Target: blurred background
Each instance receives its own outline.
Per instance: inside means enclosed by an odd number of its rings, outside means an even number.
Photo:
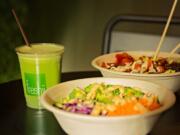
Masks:
[[[95,70],[91,65],[92,59],[101,54],[103,38],[103,34],[105,27],[107,23],[113,16],[130,14],[133,15],[140,15],[163,16],[168,16],[173,2],[172,0],[100,0],[30,0],[0,0],[0,61],[1,65],[0,70],[0,83],[9,81],[20,78],[20,72],[18,60],[14,48],[24,44],[23,40],[13,16],[12,15],[11,10],[12,6],[15,9],[18,16],[31,43],[48,42],[58,43],[65,46],[65,51],[64,55],[63,60],[62,72],[72,72],[90,70]],[[149,32],[154,32],[160,35],[164,27],[154,27],[148,26]],[[180,30],[173,28],[168,31],[168,35],[179,36]],[[180,17],[180,3],[178,3],[174,15],[176,17]],[[130,24],[126,24],[126,28],[122,27],[122,31],[127,31],[133,29]],[[145,32],[145,28],[142,28],[135,27],[136,31],[138,29]],[[137,42],[133,40],[133,43]]]

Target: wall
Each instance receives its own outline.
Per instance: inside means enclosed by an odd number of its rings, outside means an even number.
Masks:
[[[49,1],[41,0],[32,0],[29,4],[29,16],[28,33],[30,38],[32,42],[55,42],[63,44],[65,47],[65,51],[63,61],[63,72],[76,71],[90,70],[94,70],[90,63],[93,58],[100,55],[101,49],[103,32],[106,24],[109,19],[113,16],[120,14],[127,14],[150,15],[161,15],[165,16],[168,15],[173,1],[167,0],[137,0],[139,1],[131,0],[82,0],[53,0]],[[180,16],[180,4],[178,4],[176,9],[175,16]]]

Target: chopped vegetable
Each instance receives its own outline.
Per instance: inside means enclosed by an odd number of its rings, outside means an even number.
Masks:
[[[107,69],[116,71],[121,72],[139,73],[151,74],[170,73],[180,72],[180,63],[179,61],[175,61],[171,59],[163,58],[159,57],[155,62],[152,58],[153,57],[146,56],[142,56],[138,58],[134,58],[127,53],[123,52],[124,53],[117,53],[115,56],[115,62],[113,63],[103,62],[100,66]]]
[[[94,83],[87,86],[83,89],[78,87],[73,89],[67,97],[58,99],[56,103],[54,103],[55,106],[63,110],[70,112],[84,114],[96,116],[111,116],[128,115],[145,113],[151,111],[155,110],[161,107],[162,106],[159,102],[159,101],[158,97],[152,94],[142,92],[140,89],[136,88],[119,85],[113,85],[109,84],[105,85],[104,83]]]

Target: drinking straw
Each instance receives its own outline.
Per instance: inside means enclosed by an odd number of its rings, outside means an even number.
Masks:
[[[31,46],[24,31],[22,27],[18,18],[14,9],[12,9],[12,12],[17,24],[18,24],[18,26],[20,30],[22,35],[25,42],[28,47],[32,47]]]
[[[173,48],[169,55],[168,58],[170,58],[180,47],[180,42],[179,45],[178,43],[174,49]]]
[[[164,40],[166,34],[171,20],[176,6],[177,5],[177,1],[179,0],[174,0],[174,2],[171,10],[166,24],[163,32],[157,47],[155,53],[154,57],[153,58],[154,62],[155,61],[159,53],[159,51],[161,47]]]

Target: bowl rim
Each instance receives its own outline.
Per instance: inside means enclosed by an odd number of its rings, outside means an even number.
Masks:
[[[155,83],[150,82],[142,80],[132,79],[123,78],[119,78],[101,77],[92,77],[90,78],[86,78],[73,80],[60,83],[46,90],[42,95],[40,99],[41,103],[44,107],[46,109],[55,114],[56,114],[67,117],[75,119],[87,120],[92,121],[97,121],[115,121],[122,120],[133,119],[145,117],[149,117],[153,115],[159,114],[166,110],[175,104],[176,98],[174,93],[168,89],[159,85]],[[46,101],[45,98],[45,97],[49,95],[47,94],[55,88],[61,85],[65,85],[66,83],[70,83],[74,81],[88,80],[89,79],[104,79],[121,80],[127,80],[136,81],[148,84],[155,85],[157,86],[155,87],[160,87],[160,89],[168,93],[172,100],[167,102],[168,103],[164,105],[158,109],[153,111],[142,114],[127,115],[119,116],[113,116],[109,117],[105,116],[94,116],[82,114],[74,113],[59,109]]]
[[[122,52],[114,52],[106,54],[101,55],[96,57],[91,61],[91,65],[95,68],[101,71],[110,73],[115,74],[127,76],[131,76],[144,77],[165,77],[180,76],[180,72],[178,72],[167,74],[169,73],[165,74],[147,74],[135,73],[131,73],[116,71],[110,70],[102,67],[97,64],[97,61],[104,58],[105,57],[110,55],[114,55],[118,53],[121,53],[126,52],[130,54],[132,53],[137,54],[142,54],[146,53],[148,54],[152,54],[155,52],[151,51],[124,51]],[[172,57],[178,58],[176,57],[180,58],[180,54],[175,53],[175,54],[172,55]],[[170,53],[168,52],[161,52],[159,53],[163,55],[167,54],[166,55]]]

